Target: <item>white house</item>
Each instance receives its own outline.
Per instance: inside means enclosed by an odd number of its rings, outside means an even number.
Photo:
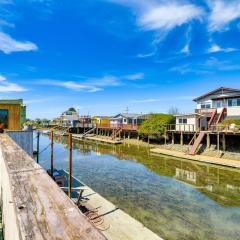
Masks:
[[[140,114],[128,113],[120,113],[110,119],[110,125],[116,126],[125,125],[139,125],[145,120],[144,115]]]
[[[64,112],[63,112],[60,117],[59,120],[59,124],[63,126],[73,126],[76,121],[79,121],[79,114],[77,112],[68,110]]]
[[[227,118],[240,118],[240,90],[236,89],[222,87],[215,90],[205,94],[198,97],[192,100],[196,102],[196,106],[195,113],[191,114],[176,115],[176,130],[184,131],[192,131],[193,127],[194,131],[201,130],[207,130],[217,125]],[[188,130],[186,125],[190,124],[194,126]]]

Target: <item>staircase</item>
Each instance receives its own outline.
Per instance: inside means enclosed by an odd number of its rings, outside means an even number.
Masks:
[[[190,155],[195,155],[197,152],[198,148],[201,143],[203,139],[206,134],[205,132],[201,131],[194,143],[191,148],[189,152]]]
[[[82,137],[85,137],[86,135],[91,133],[95,131],[96,127],[93,128],[83,134]]]
[[[213,113],[211,118],[208,124],[208,129],[210,130],[212,126],[216,128],[216,124],[217,126],[222,121],[224,117],[226,112],[226,108],[223,108],[221,112],[219,113],[217,113],[217,109],[215,109],[214,113]]]
[[[115,131],[114,129],[113,132],[111,136],[112,139],[117,139],[115,138],[119,135],[120,136],[121,131],[122,133],[122,127],[118,127]]]

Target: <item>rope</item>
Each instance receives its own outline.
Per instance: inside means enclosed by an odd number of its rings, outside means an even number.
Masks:
[[[44,149],[39,152],[39,155],[43,152],[47,150],[50,146],[52,144],[49,144],[49,145],[44,148]]]

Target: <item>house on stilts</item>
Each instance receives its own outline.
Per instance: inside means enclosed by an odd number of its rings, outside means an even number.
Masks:
[[[219,151],[221,143],[223,152],[226,150],[226,135],[239,134],[240,136],[240,126],[236,126],[235,124],[225,125],[222,124],[225,119],[240,119],[240,90],[231,88],[222,87],[210,92],[209,92],[194,99],[196,103],[196,108],[194,113],[188,114],[184,114],[176,115],[176,123],[171,125],[167,125],[166,130],[167,135],[172,134],[172,143],[174,143],[175,137],[179,135],[180,144],[183,145],[185,136],[191,137],[189,144],[190,148],[189,153],[193,155],[197,153],[200,145],[206,138],[207,146],[208,148],[210,145],[210,140],[212,135],[217,135],[217,142],[216,144]]]

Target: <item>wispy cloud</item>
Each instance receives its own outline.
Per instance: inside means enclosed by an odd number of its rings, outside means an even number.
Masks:
[[[13,52],[30,51],[35,51],[39,48],[33,43],[28,41],[23,41],[25,42],[18,41],[14,39],[9,35],[3,32],[0,32],[0,51],[4,52],[5,54],[9,54]]]
[[[180,26],[193,20],[200,19],[205,14],[202,8],[193,4],[187,3],[181,3],[177,1],[162,1],[160,2],[155,0],[151,0],[145,1],[141,0],[135,1],[137,0],[108,0],[108,1],[127,6],[133,9],[133,10],[136,15],[137,24],[142,30],[149,31],[161,31],[165,32],[169,31],[178,26]]]
[[[207,2],[209,2],[209,6],[211,10],[211,12],[209,18],[209,31],[213,32],[218,31],[222,31],[227,30],[230,23],[234,20],[238,18],[240,18],[240,4],[239,0],[230,0],[232,1],[226,0],[215,0],[213,1],[211,0]]]
[[[125,85],[127,81],[140,80],[144,78],[144,74],[142,73],[134,73],[136,74],[132,74],[121,76],[119,76],[107,75],[100,78],[86,78],[80,82],[75,81],[48,79],[39,79],[34,82],[38,82],[36,83],[52,86],[62,87],[71,90],[78,91],[95,92],[102,91],[107,87],[114,87],[121,86]]]
[[[240,70],[240,64],[236,64],[231,62],[232,61],[226,61],[218,60],[220,59],[214,57],[210,57],[210,58],[204,61],[200,62],[193,63],[189,64],[185,64],[173,67],[174,68],[170,68],[170,71],[174,72],[178,72],[183,75],[186,74],[190,73],[199,74],[207,74],[212,73],[216,71],[236,71]]]
[[[178,26],[180,26],[192,20],[201,18],[203,14],[203,10],[201,8],[196,6],[192,4],[180,4],[176,2],[166,2],[168,3],[163,3],[146,10],[144,13],[139,16],[138,20],[138,24],[145,30],[159,30],[168,31]]]
[[[224,52],[230,52],[237,51],[237,49],[233,48],[223,48],[216,44],[212,45],[207,51],[209,53]]]
[[[23,92],[28,90],[15,83],[9,82],[4,76],[0,75],[0,93],[6,93],[19,92]]]
[[[137,103],[135,104],[147,103],[162,102],[176,100],[189,100],[195,98],[192,96],[180,96],[176,97],[167,98],[169,97],[167,97],[163,98],[165,97],[161,98],[151,98],[147,99],[133,100],[129,102],[131,103]]]

